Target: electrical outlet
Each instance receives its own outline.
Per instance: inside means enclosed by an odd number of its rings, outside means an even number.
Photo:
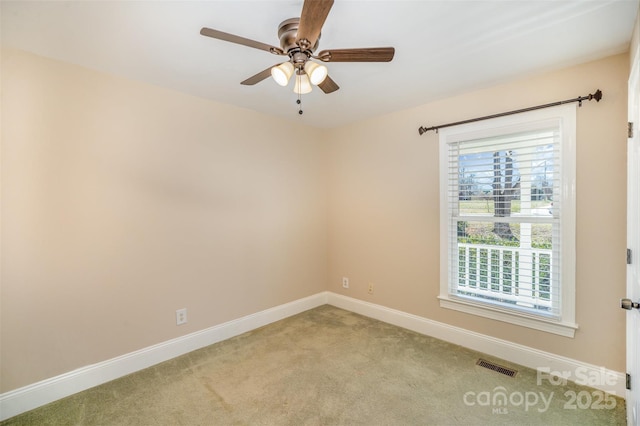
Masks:
[[[343,277],[342,280],[342,284],[343,288],[349,288],[349,281],[348,277]]]
[[[374,292],[374,287],[373,283],[369,283],[368,288],[368,293],[372,295]]]
[[[187,308],[182,308],[184,309],[180,309],[176,310],[176,325],[181,325],[187,323]]]

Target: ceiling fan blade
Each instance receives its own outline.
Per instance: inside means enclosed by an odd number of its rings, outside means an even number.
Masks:
[[[248,78],[240,83],[240,84],[245,85],[254,85],[258,83],[271,76],[271,69],[274,67],[272,66],[258,73],[253,76]],[[278,64],[273,65],[276,66],[280,64]]]
[[[388,62],[392,60],[396,50],[392,47],[379,47],[375,48],[364,48],[323,50],[313,57],[325,62]]]
[[[285,54],[282,49],[270,45],[246,38],[209,28],[203,27],[200,31],[201,35],[250,47],[266,51],[274,54],[281,55]]]
[[[296,43],[304,50],[308,49],[314,46],[320,34],[323,25],[335,0],[305,0],[303,6],[297,33]]]
[[[332,93],[333,92],[339,89],[339,87],[328,75],[323,82],[318,85],[319,88],[326,94]]]

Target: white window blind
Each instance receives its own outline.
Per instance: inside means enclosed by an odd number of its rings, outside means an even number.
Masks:
[[[540,130],[449,143],[448,177],[449,241],[450,294],[469,297],[515,309],[556,317],[560,316],[560,245],[559,232],[561,207],[559,129],[554,127]]]
[[[577,327],[575,320],[575,106],[564,105],[556,107],[444,129],[440,133],[440,157],[441,277],[440,306],[571,337]]]

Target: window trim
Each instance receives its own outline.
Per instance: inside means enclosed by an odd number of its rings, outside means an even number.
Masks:
[[[447,128],[439,130],[440,203],[440,295],[438,296],[440,307],[454,310],[572,338],[578,326],[575,322],[575,284],[576,196],[576,105],[567,104],[554,107]],[[540,315],[505,308],[449,293],[449,227],[447,182],[448,158],[448,145],[454,142],[522,131],[543,122],[552,120],[559,121],[562,136],[560,144],[562,200],[560,235],[561,247],[560,255],[562,259],[560,316],[558,320]]]

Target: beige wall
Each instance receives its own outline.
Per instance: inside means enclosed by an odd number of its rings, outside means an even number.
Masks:
[[[335,130],[330,143],[330,197],[329,290],[477,332],[619,371],[625,369],[625,313],[618,308],[619,298],[625,293],[626,141],[626,82],[628,75],[628,55],[618,55],[607,59],[447,99]],[[439,291],[439,254],[438,135],[432,131],[420,137],[417,130],[420,125],[430,126],[562,100],[592,93],[599,88],[605,96],[600,103],[587,103],[577,112],[577,320],[580,328],[572,339],[440,308],[437,298]],[[350,290],[341,288],[341,276],[350,277]],[[374,295],[367,294],[368,283],[374,283]]]
[[[1,384],[0,393],[311,294],[328,290],[619,371],[624,371],[624,316],[616,304],[624,292],[626,107],[627,54],[455,97],[322,133],[263,115],[15,51],[5,51],[2,60],[2,205]],[[600,104],[588,103],[578,111],[578,179],[577,322],[581,325],[574,340],[439,308],[436,297],[439,289],[437,136],[432,132],[418,137],[417,128],[588,94],[599,88],[605,93]],[[174,311],[185,306],[189,311],[189,324],[176,328]],[[287,137],[284,126],[307,136],[303,141]],[[349,276],[351,289],[342,290],[341,276]],[[365,292],[369,281],[376,287],[373,296]]]
[[[635,56],[638,52],[640,45],[640,9],[639,7],[632,36],[630,44],[630,66],[634,66],[632,65],[639,60]]]
[[[327,265],[326,252],[327,213],[325,151],[320,137],[309,131],[303,140],[290,138],[281,130],[285,127],[300,135],[306,129],[277,119],[15,51],[6,51],[2,58],[2,211],[1,378],[3,392],[325,290]],[[176,327],[175,309],[188,308],[188,324]]]

